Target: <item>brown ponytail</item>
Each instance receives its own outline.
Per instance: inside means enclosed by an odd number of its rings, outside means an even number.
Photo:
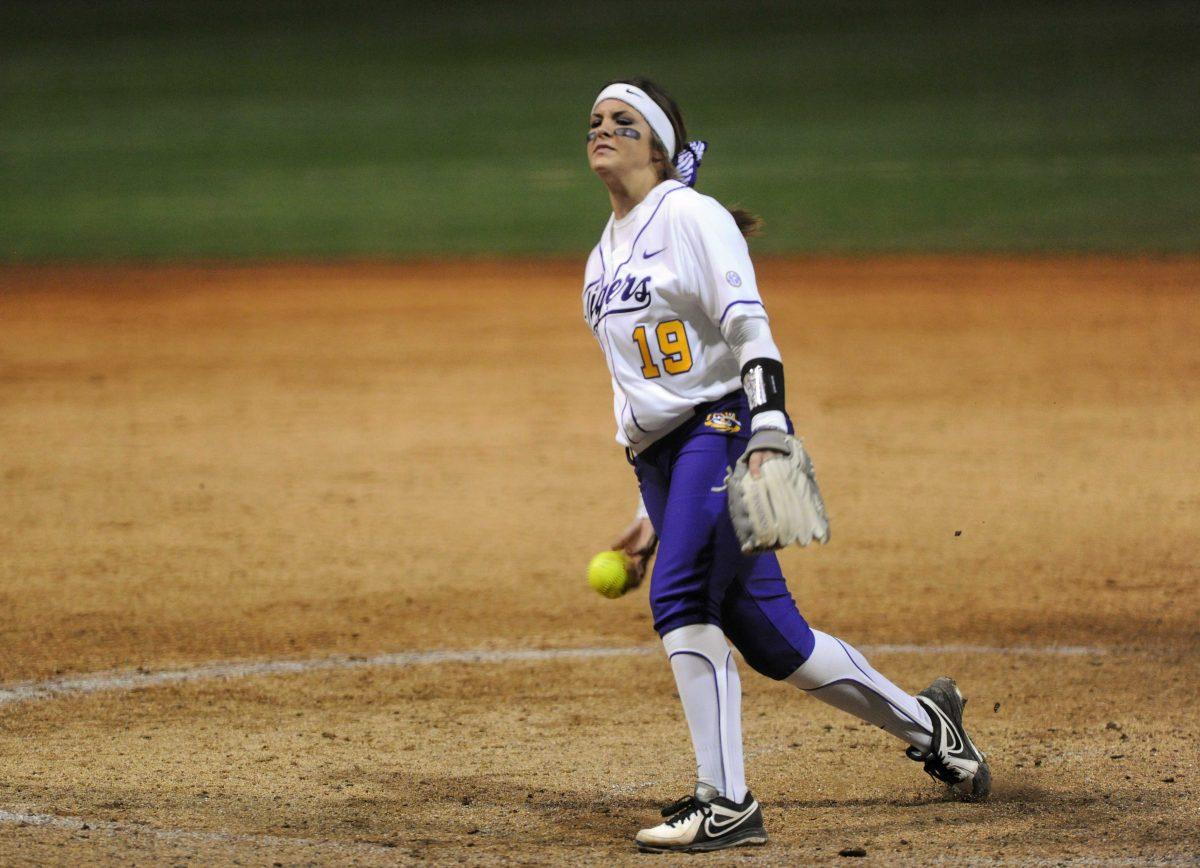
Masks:
[[[725,206],[735,221],[742,235],[747,238],[761,234],[763,223],[762,219],[758,216],[747,210],[739,207],[732,207]]]
[[[648,78],[638,76],[608,82],[605,86],[618,83],[630,84],[641,89],[663,109],[672,125],[677,143],[675,154],[667,155],[664,144],[660,141],[658,136],[652,134],[651,152],[662,161],[659,170],[660,180],[679,179],[673,162],[679,151],[687,142],[687,132],[678,104],[663,88]],[[726,206],[743,236],[747,238],[761,234],[763,222],[758,216],[743,208]]]

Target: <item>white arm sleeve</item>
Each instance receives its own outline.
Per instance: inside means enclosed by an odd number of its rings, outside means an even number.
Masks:
[[[771,334],[768,320],[758,317],[730,317],[721,327],[723,336],[736,357],[740,368],[753,359],[766,358],[782,362],[781,356]]]
[[[723,336],[736,357],[740,369],[753,359],[766,358],[782,362],[781,356],[771,334],[768,321],[759,317],[729,317],[721,327]],[[784,412],[773,410],[756,414],[752,421],[752,432],[769,427],[787,432],[787,422]]]
[[[645,505],[644,500],[640,494],[639,495],[638,504],[635,513],[635,519],[639,520],[648,518],[648,512]]]

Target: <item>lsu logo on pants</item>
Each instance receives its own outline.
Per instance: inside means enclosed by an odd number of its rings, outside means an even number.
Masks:
[[[703,425],[724,433],[736,433],[741,430],[741,426],[738,420],[735,412],[727,411],[721,411],[708,414]]]

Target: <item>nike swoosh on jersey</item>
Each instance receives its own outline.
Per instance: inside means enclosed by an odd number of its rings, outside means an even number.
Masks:
[[[665,251],[667,248],[667,246],[656,251],[650,252],[643,252],[643,259],[648,259],[653,257]]]

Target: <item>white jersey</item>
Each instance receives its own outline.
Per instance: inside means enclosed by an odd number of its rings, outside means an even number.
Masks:
[[[584,318],[603,349],[612,379],[618,443],[639,452],[690,418],[695,405],[720,398],[741,388],[739,362],[723,337],[722,328],[738,317],[766,318],[745,240],[730,213],[718,201],[674,180],[657,185],[640,204],[621,220],[611,217],[586,266],[583,296]]]

